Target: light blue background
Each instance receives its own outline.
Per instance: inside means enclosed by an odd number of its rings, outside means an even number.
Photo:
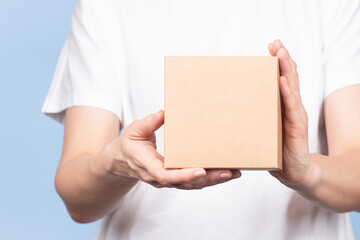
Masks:
[[[72,11],[76,0],[22,0],[18,1],[6,0],[0,0],[0,136],[0,239],[92,239],[99,222],[88,224],[77,224],[69,217],[61,200],[55,192],[53,181],[57,165],[61,154],[63,127],[59,124],[40,113],[41,106],[48,90],[61,48],[69,30]],[[360,240],[360,214],[352,213],[353,224],[356,236]]]

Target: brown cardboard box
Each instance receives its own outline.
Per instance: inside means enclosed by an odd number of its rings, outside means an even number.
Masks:
[[[279,67],[277,58],[264,56],[254,57],[201,56],[189,57],[166,56],[165,61],[165,99],[164,148],[165,168],[184,168],[191,167],[214,168],[263,169],[269,170],[282,168],[282,143],[281,110],[279,88]]]

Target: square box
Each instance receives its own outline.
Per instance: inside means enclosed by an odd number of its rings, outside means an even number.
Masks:
[[[279,86],[279,66],[277,57],[260,56],[165,56],[164,61],[164,106],[165,117],[164,124],[164,168],[187,168],[191,167],[277,170],[282,168],[282,140],[281,105]]]

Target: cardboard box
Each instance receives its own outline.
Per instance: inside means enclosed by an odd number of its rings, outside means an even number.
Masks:
[[[164,102],[165,106],[164,141],[164,168],[186,168],[191,167],[214,168],[259,169],[269,170],[282,168],[282,143],[281,104],[279,90],[279,69],[277,57],[258,56],[254,57],[222,56],[165,56],[165,78],[164,87],[165,95]]]

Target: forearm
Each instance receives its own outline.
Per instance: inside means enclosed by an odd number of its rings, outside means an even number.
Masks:
[[[55,184],[57,191],[65,203],[68,210],[72,218],[78,222],[89,222],[94,221],[110,213],[119,205],[122,198],[136,183],[137,181],[133,179],[124,178],[110,173],[107,165],[108,159],[106,159],[112,156],[106,151],[101,151],[100,153],[94,156],[86,155],[80,156],[59,166],[56,177]]]
[[[310,161],[313,166],[313,170],[309,181],[303,185],[305,186],[297,191],[307,198],[313,201],[320,206],[336,212],[360,211],[360,149],[348,152],[349,153],[333,156],[326,156],[314,153],[309,155]]]

